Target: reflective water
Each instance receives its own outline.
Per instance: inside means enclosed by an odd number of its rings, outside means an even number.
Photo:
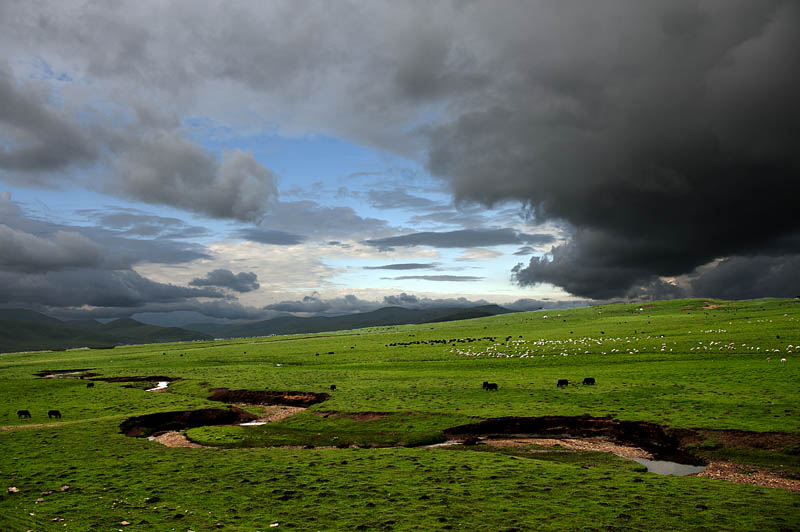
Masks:
[[[667,461],[652,460],[641,458],[630,458],[633,460],[647,467],[648,472],[650,472],[661,475],[670,475],[685,476],[702,472],[706,469],[706,466],[696,466]]]
[[[169,384],[169,381],[159,381],[156,387],[154,388],[148,389],[145,391],[156,391],[164,389],[166,389]]]

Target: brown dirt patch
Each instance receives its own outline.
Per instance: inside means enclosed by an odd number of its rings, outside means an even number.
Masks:
[[[712,461],[705,470],[697,475],[702,477],[725,480],[733,482],[785,489],[796,492],[800,492],[800,480],[788,479],[764,470],[756,470],[750,467],[737,464],[733,464],[728,462]]]
[[[363,422],[376,420],[384,418],[390,415],[390,413],[384,412],[357,412],[353,413],[349,412],[327,411],[316,412],[321,417],[327,418],[330,417],[345,417],[356,421]]]
[[[268,423],[277,421],[291,416],[307,409],[303,407],[297,407],[277,405],[273,405],[264,407],[264,414],[253,421],[254,422]],[[249,405],[241,405],[244,406],[251,406]]]
[[[52,424],[37,424],[21,425],[17,425],[1,426],[0,431],[4,431],[21,429],[30,428],[41,428],[51,426],[58,425],[58,423],[54,423]]]
[[[495,447],[519,447],[531,445],[550,447],[560,446],[570,450],[584,451],[607,452],[626,458],[639,458],[652,459],[653,455],[640,448],[620,445],[604,438],[579,439],[547,438],[488,438],[480,442]],[[552,449],[543,449],[539,452],[550,452]]]
[[[167,447],[199,448],[211,448],[213,447],[204,446],[190,441],[183,433],[176,431],[169,431],[158,435],[149,437],[149,440],[158,442]]]
[[[219,401],[232,404],[240,403],[254,405],[278,405],[306,407],[322,402],[328,399],[330,395],[326,393],[303,392],[293,391],[280,392],[274,391],[232,390],[225,388],[216,388],[211,390],[210,400]]]

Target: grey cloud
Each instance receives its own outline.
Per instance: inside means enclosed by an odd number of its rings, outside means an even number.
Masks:
[[[115,163],[123,178],[110,184],[110,189],[119,194],[130,196],[149,203],[169,205],[219,218],[230,218],[242,220],[255,220],[261,215],[270,200],[278,194],[275,177],[271,171],[256,161],[252,154],[237,150],[224,152],[219,162],[206,150],[174,134],[164,133],[150,140],[140,140],[140,144]]]
[[[46,237],[42,237],[12,228],[0,223],[0,268],[7,268],[24,271],[46,271],[95,266],[99,266],[103,259],[103,250],[95,243],[78,233],[65,231],[57,231]]]
[[[32,177],[38,181],[42,172],[65,169],[75,164],[83,164],[93,161],[96,157],[95,150],[78,125],[46,104],[47,92],[33,81],[15,82],[9,69],[0,59],[0,137],[3,141],[0,151],[0,168],[7,171],[6,175],[19,184],[28,185]]]
[[[306,241],[305,237],[287,232],[270,230],[257,227],[255,228],[247,228],[237,231],[233,236],[247,240],[270,245],[296,245]]]
[[[398,188],[391,190],[370,190],[367,195],[370,203],[374,208],[381,209],[400,209],[423,210],[428,210],[440,208],[440,204],[432,200],[418,196],[414,196]]]
[[[422,232],[378,239],[366,240],[366,244],[385,250],[405,246],[429,246],[441,248],[458,248],[481,247],[514,244],[530,244],[539,245],[551,243],[555,240],[553,236],[548,234],[528,234],[515,231],[511,229],[476,229],[445,232]]]
[[[21,274],[14,272],[0,271],[0,303],[25,306],[34,303],[51,307],[79,307],[83,306],[136,308],[152,303],[169,303],[197,297],[214,298],[223,297],[219,292],[209,289],[187,288],[155,282],[145,278],[132,270],[102,270],[85,268],[39,273],[29,273]]]
[[[270,209],[261,217],[258,228],[243,231],[239,233],[242,237],[257,241],[258,234],[262,232],[272,233],[278,231],[296,233],[303,235],[307,238],[322,240],[339,240],[363,238],[364,236],[385,234],[389,228],[387,221],[373,218],[364,218],[360,216],[352,209],[348,207],[332,207],[324,206],[312,201],[299,201],[295,202],[275,202],[270,205]]]
[[[434,299],[414,295],[403,292],[395,295],[386,296],[380,301],[372,301],[361,299],[354,295],[347,295],[335,298],[325,298],[317,293],[305,297],[301,300],[291,301],[286,301],[267,306],[266,309],[272,311],[326,315],[338,315],[359,312],[367,312],[388,306],[396,306],[413,309],[422,309],[440,307],[467,307],[490,304],[485,300],[472,301],[466,298],[450,298]]]
[[[223,269],[217,269],[208,273],[205,278],[197,278],[190,281],[189,285],[202,287],[206,286],[227,288],[234,291],[243,293],[257,290],[260,286],[257,280],[257,275],[252,272],[242,272],[235,274],[229,270]]]
[[[520,312],[540,310],[553,310],[585,307],[590,305],[592,301],[582,300],[569,300],[569,301],[545,299],[537,300],[526,298],[522,298],[510,303],[505,303],[501,305],[505,308]]]
[[[380,305],[376,302],[363,300],[354,295],[346,295],[342,297],[328,299],[321,297],[317,292],[309,296],[305,296],[302,300],[292,301],[286,301],[266,306],[265,309],[275,311],[298,313],[306,313],[324,315],[330,315],[345,314],[359,312],[365,312],[376,310]]]
[[[534,247],[528,246],[523,246],[515,252],[514,251],[513,255],[521,256],[525,256],[533,254],[536,251]]]
[[[178,238],[194,238],[209,235],[208,229],[197,226],[190,226],[183,221],[176,218],[150,215],[136,209],[124,208],[112,208],[107,210],[85,209],[76,211],[76,213],[87,216],[105,229],[119,231],[120,234],[153,238],[157,237],[169,239]]]
[[[468,276],[446,275],[420,275],[416,276],[400,276],[392,278],[381,278],[388,280],[421,280],[437,282],[473,282],[482,280],[484,277]]]
[[[435,269],[440,263],[399,263],[397,264],[390,264],[379,266],[364,266],[363,269],[370,270],[403,270],[426,269]]]
[[[125,315],[120,309],[143,308],[154,305],[186,305],[200,298],[220,299],[226,296],[214,289],[183,287],[156,282],[143,277],[131,268],[141,262],[176,264],[209,257],[201,246],[167,240],[145,240],[125,238],[107,230],[95,227],[73,227],[49,223],[30,218],[10,199],[10,195],[0,195],[0,305],[40,308],[50,313],[57,311],[68,312],[86,306],[115,309],[108,312]]]
[[[426,297],[422,297],[403,292],[395,295],[385,296],[382,302],[386,305],[416,309],[420,309],[440,307],[469,307],[490,304],[484,299],[473,301],[463,297],[457,298],[444,298],[434,299]]]
[[[692,274],[688,275],[691,294],[724,299],[737,299],[771,297],[800,297],[800,253],[794,255],[734,257],[700,267]]]

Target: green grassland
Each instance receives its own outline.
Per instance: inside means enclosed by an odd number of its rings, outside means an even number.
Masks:
[[[419,446],[444,441],[443,429],[501,416],[588,415],[655,423],[671,429],[729,429],[797,434],[800,425],[800,300],[754,300],[748,301],[676,300],[651,304],[599,306],[579,309],[511,314],[446,323],[386,327],[317,334],[0,355],[0,427],[18,427],[0,433],[0,530],[348,530],[800,530],[800,493],[695,477],[664,477],[644,472],[638,464],[609,454],[492,452],[483,446],[427,449]],[[145,439],[122,436],[118,427],[127,417],[151,413],[226,406],[208,399],[213,387],[250,390],[328,392],[332,397],[297,415],[263,426],[197,427],[186,432],[191,439],[213,449],[167,448]],[[789,477],[800,475],[799,449],[757,450],[718,445],[713,439],[697,445],[696,454],[769,469]],[[146,392],[144,385],[95,381],[94,389],[78,378],[39,378],[36,372],[84,369],[105,377],[162,375],[179,378],[163,393]],[[558,378],[577,383],[593,376],[598,385],[555,388]],[[482,381],[498,382],[498,392],[483,391]],[[33,418],[17,420],[17,409],[29,409]],[[47,419],[48,409],[60,409],[62,420]]]

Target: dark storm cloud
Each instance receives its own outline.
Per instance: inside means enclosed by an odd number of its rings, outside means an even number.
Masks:
[[[800,5],[794,2],[726,3],[715,6],[691,2],[645,2],[632,5],[604,1],[587,9],[584,4],[552,3],[517,46],[499,36],[498,46],[512,46],[503,69],[509,80],[502,89],[503,100],[462,114],[452,121],[429,130],[429,168],[450,181],[457,197],[488,203],[514,198],[527,202],[537,220],[563,220],[575,230],[571,241],[552,250],[552,260],[533,257],[528,265],[515,269],[515,279],[522,285],[551,282],[578,296],[601,298],[620,296],[642,289],[670,289],[658,284],[658,277],[685,274],[719,257],[756,254],[775,245],[775,241],[800,229],[800,219],[792,213],[794,200],[800,193],[800,108],[794,103],[800,90],[800,70],[787,67],[800,43]],[[535,47],[543,38],[551,46]],[[529,54],[518,53],[527,42]],[[787,284],[782,295],[792,295]]]
[[[768,256],[736,257],[725,259],[713,264],[701,267],[694,278],[690,277],[691,292],[709,297],[728,299],[759,298],[764,297],[800,297],[800,254],[785,256]]]
[[[366,240],[365,243],[383,250],[389,250],[395,247],[414,246],[428,246],[440,248],[458,248],[485,247],[512,244],[532,244],[539,245],[551,243],[555,240],[553,236],[548,234],[527,234],[508,229],[476,229],[445,232],[422,232],[378,239]]]
[[[363,269],[370,270],[403,270],[426,269],[435,269],[440,263],[399,263],[397,264],[390,264],[379,266],[364,266]]]
[[[387,280],[421,280],[437,282],[473,282],[482,280],[484,277],[468,276],[446,275],[420,275],[416,276],[402,276],[391,278],[381,278]]]
[[[250,272],[242,272],[235,274],[229,270],[223,269],[217,269],[208,273],[205,278],[197,278],[190,281],[189,285],[202,287],[205,286],[227,288],[234,291],[243,293],[257,290],[260,286],[257,280],[257,274]]]

